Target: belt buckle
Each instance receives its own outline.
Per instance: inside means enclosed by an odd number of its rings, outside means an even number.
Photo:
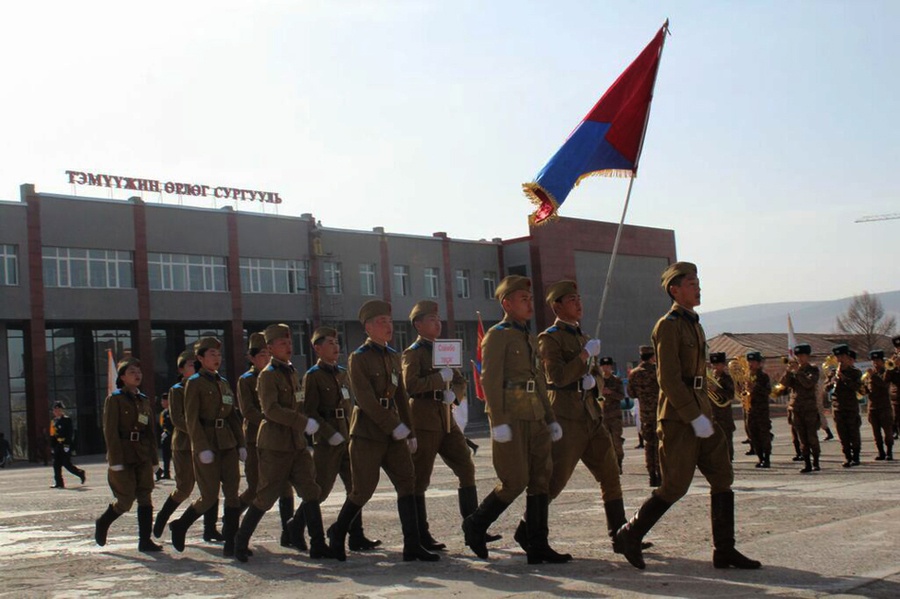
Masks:
[[[533,379],[526,382],[526,392],[530,393],[534,393],[535,391],[535,382]]]
[[[389,409],[390,407],[390,399],[385,397],[383,397],[379,399],[381,406],[385,409]]]
[[[703,386],[703,381],[704,377],[700,376],[695,376],[694,378],[693,385],[693,389],[697,390],[701,390]]]
[[[345,417],[345,410],[342,408],[337,408],[335,411],[335,418],[340,419],[344,419]]]
[[[130,434],[130,441],[135,442],[139,441],[140,439],[140,432],[138,431],[131,431]]]
[[[224,428],[224,419],[222,418],[217,418],[215,421],[215,428],[219,429]]]

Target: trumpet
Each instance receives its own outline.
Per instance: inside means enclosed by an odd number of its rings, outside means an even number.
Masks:
[[[836,370],[839,364],[836,356],[830,354],[821,365],[822,370]]]
[[[788,390],[786,386],[780,383],[776,383],[772,388],[770,395],[770,399],[776,399],[787,393]]]
[[[886,370],[893,370],[896,368],[896,364],[894,360],[893,359],[889,359],[885,362],[885,366]]]

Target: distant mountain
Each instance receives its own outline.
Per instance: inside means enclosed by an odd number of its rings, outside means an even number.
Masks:
[[[703,326],[708,339],[723,332],[744,333],[768,333],[785,332],[787,327],[787,317],[790,313],[796,333],[829,333],[835,331],[835,319],[845,312],[853,298],[850,297],[834,300],[801,302],[789,302],[758,304],[701,313]],[[881,302],[886,312],[900,320],[900,290],[874,294]]]

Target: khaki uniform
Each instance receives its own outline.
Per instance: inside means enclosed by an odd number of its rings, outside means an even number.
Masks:
[[[617,456],[618,463],[621,464],[624,458],[624,448],[622,402],[625,397],[623,381],[613,374],[602,378],[598,373],[596,378],[602,381],[602,388],[599,392],[602,396],[603,422],[609,433]]]
[[[893,447],[893,415],[891,407],[889,392],[889,383],[887,377],[887,370],[872,369],[868,380],[865,384],[865,392],[868,396],[868,403],[867,418],[872,428],[876,445],[879,449],[880,454],[883,450],[883,443],[889,448]]]
[[[656,365],[651,362],[643,362],[637,367],[631,370],[628,379],[628,396],[638,399],[641,435],[644,443],[645,463],[648,473],[654,475],[659,472],[657,425],[657,413],[659,394],[659,386]]]
[[[184,412],[184,395],[186,378],[169,389],[170,416],[175,427],[172,443],[173,459],[175,470],[175,480],[176,486],[170,496],[176,503],[180,503],[188,499],[195,486],[195,481],[191,443]]]
[[[552,472],[551,439],[548,425],[556,420],[547,392],[545,380],[539,364],[539,356],[536,339],[527,328],[507,318],[490,328],[482,342],[482,367],[481,380],[492,428],[507,424],[512,432],[512,439],[504,444],[492,440],[493,463],[499,482],[493,492],[504,504],[512,503],[524,490],[529,495],[549,495],[549,483]]]
[[[833,386],[832,409],[834,419],[845,457],[858,456],[861,447],[860,434],[861,419],[857,394],[861,387],[861,371],[853,366],[842,366],[839,370],[840,376],[831,377],[828,384]]]
[[[748,400],[748,425],[752,446],[758,455],[771,453],[772,441],[770,412],[769,407],[771,387],[770,377],[760,368],[756,373],[750,375],[744,393]]]
[[[538,344],[547,384],[549,399],[554,414],[563,431],[563,438],[552,445],[552,473],[549,486],[549,493],[551,500],[556,498],[565,487],[579,461],[585,465],[600,485],[602,499],[605,503],[623,498],[614,446],[607,430],[603,425],[602,411],[593,391],[584,391],[581,386],[582,378],[589,370],[589,364],[580,358],[588,338],[580,329],[557,319],[554,325],[539,335]]]
[[[711,403],[707,395],[706,364],[708,350],[705,335],[697,314],[674,303],[672,309],[656,323],[652,335],[652,342],[658,362],[660,393],[658,414],[659,457],[663,484],[653,493],[666,502],[673,503],[683,496],[689,488],[697,467],[709,482],[711,495],[730,491],[733,480],[733,471],[727,448],[725,434],[720,426],[713,424],[714,434],[707,438],[697,438],[690,422],[703,415],[712,420],[713,416]]]
[[[788,407],[792,415],[792,427],[800,444],[801,454],[805,457],[812,456],[816,457],[820,455],[820,448],[818,434],[820,423],[817,399],[817,393],[819,374],[819,369],[811,364],[799,366],[796,372],[786,371],[782,377],[780,383],[791,391],[791,395]]]
[[[285,485],[289,483],[304,501],[319,502],[320,490],[316,482],[316,473],[312,457],[307,449],[307,443],[304,431],[309,420],[301,411],[303,396],[297,371],[291,364],[272,358],[268,366],[259,374],[257,388],[263,419],[259,427],[257,439],[257,448],[259,459],[259,485],[253,505],[265,513],[285,492]]]
[[[135,396],[125,389],[115,391],[106,398],[103,414],[103,428],[107,449],[107,461],[110,466],[121,465],[125,468],[119,471],[108,470],[108,483],[115,497],[113,508],[117,514],[129,512],[136,498],[139,506],[152,506],[152,492],[154,488],[154,471],[158,463],[158,448],[154,414],[149,399],[142,392]]]
[[[226,380],[217,374],[202,368],[198,373],[189,378],[185,386],[184,401],[185,420],[192,444],[194,471],[201,496],[191,504],[199,515],[217,503],[221,484],[225,508],[236,508],[240,506],[238,494],[240,479],[238,448],[245,446],[240,419],[236,410],[234,395]],[[205,450],[213,451],[214,456],[213,463],[203,465],[198,456]]]
[[[715,392],[721,402],[728,402],[724,407],[712,404],[713,417],[713,421],[721,427],[726,436],[726,441],[731,459],[734,457],[733,435],[736,429],[732,406],[735,393],[735,385],[733,379],[727,371],[719,373],[713,373],[720,388]]]
[[[893,429],[895,437],[900,431],[900,351],[896,351],[891,358],[895,365],[894,369],[886,371],[886,379],[890,384],[890,394],[891,402],[894,418],[894,424]]]
[[[416,476],[415,495],[424,495],[430,483],[436,457],[440,455],[442,459],[458,479],[460,488],[475,486],[475,466],[464,436],[452,415],[450,405],[443,402],[443,390],[448,387],[441,377],[439,369],[433,368],[433,342],[420,337],[401,356],[404,384],[410,399],[410,413],[417,440],[417,450],[412,456]],[[450,386],[458,400],[463,400],[466,390],[466,380],[458,370],[454,370]]]
[[[316,481],[320,488],[320,501],[324,501],[333,489],[336,480],[339,475],[348,495],[352,488],[351,467],[349,452],[349,424],[352,408],[348,376],[345,369],[337,365],[332,366],[320,360],[305,375],[302,382],[304,400],[300,407],[304,414],[315,419],[321,426],[313,437],[314,445],[313,457],[316,471]],[[337,446],[330,445],[328,441],[336,433],[340,433],[346,440]]]
[[[400,356],[394,349],[367,339],[366,343],[352,353],[349,360],[349,375],[352,391],[357,403],[354,409],[351,422],[350,454],[352,478],[352,489],[348,498],[355,506],[363,506],[370,499],[376,488],[380,477],[380,469],[384,469],[394,486],[400,498],[415,494],[415,474],[407,439],[395,440],[391,433],[403,422],[411,431],[409,438],[415,437],[409,412],[409,400],[403,383]]]

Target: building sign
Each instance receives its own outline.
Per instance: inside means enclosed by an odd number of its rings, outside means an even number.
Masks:
[[[458,368],[462,366],[462,340],[456,339],[438,339],[434,341],[433,350],[433,367],[438,368]]]
[[[211,197],[236,201],[244,201],[280,204],[282,200],[278,193],[256,190],[169,181],[163,182],[159,180],[67,170],[66,174],[70,184],[95,186],[144,192],[164,193],[183,196],[202,197]]]

